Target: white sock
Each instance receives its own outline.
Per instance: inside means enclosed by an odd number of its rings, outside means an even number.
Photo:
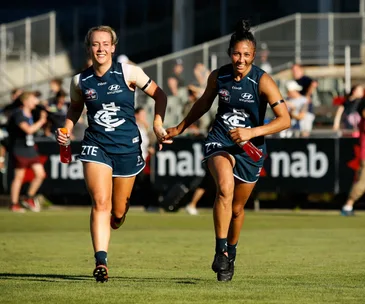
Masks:
[[[343,210],[346,211],[352,211],[353,210],[353,206],[345,205],[344,207],[343,205]]]

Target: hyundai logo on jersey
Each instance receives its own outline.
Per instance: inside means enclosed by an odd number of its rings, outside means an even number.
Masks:
[[[121,93],[124,91],[121,88],[120,90],[120,85],[116,84],[113,84],[109,86],[108,89],[107,95]]]
[[[248,103],[252,103],[254,102],[253,97],[253,95],[249,93],[242,93],[241,96],[243,98],[239,98],[239,101],[248,102]]]
[[[115,91],[119,89],[120,87],[120,85],[116,84],[112,84],[114,85],[110,85],[108,88],[108,90],[113,91]]]

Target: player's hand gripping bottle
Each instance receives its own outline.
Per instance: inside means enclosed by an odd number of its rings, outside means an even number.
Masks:
[[[70,163],[72,159],[70,140],[69,138],[67,142],[67,143],[63,145],[60,145],[60,161],[63,163]],[[68,132],[67,128],[61,128],[60,130],[62,134],[67,134]]]
[[[247,154],[250,158],[256,162],[260,160],[262,158],[263,154],[261,150],[259,149],[249,141],[246,141],[239,143],[239,145]]]

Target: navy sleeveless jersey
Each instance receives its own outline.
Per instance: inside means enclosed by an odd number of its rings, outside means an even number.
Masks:
[[[216,117],[208,136],[207,141],[216,141],[225,147],[233,147],[233,153],[242,153],[242,149],[232,141],[228,133],[230,129],[239,127],[246,128],[251,128],[263,125],[267,105],[267,101],[260,97],[259,92],[259,83],[261,77],[265,72],[253,64],[250,72],[240,81],[235,81],[233,68],[230,64],[224,66],[219,69],[217,80],[217,91],[219,102]],[[251,142],[258,147],[265,150],[265,143],[263,137],[251,138]]]
[[[139,152],[141,139],[135,120],[134,111],[134,92],[130,90],[125,82],[121,64],[114,62],[111,67],[101,78],[95,75],[92,66],[81,73],[79,82],[83,97],[87,108],[88,127],[85,131],[83,145],[96,144],[106,152],[113,154],[126,154]]]

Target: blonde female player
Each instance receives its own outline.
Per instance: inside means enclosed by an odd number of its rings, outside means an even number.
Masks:
[[[136,124],[134,114],[134,95],[136,86],[155,100],[155,114],[153,124],[153,129],[161,147],[165,133],[163,123],[167,100],[165,93],[137,66],[111,61],[117,42],[117,37],[113,29],[108,26],[100,26],[89,29],[85,39],[85,44],[92,62],[91,66],[73,77],[70,90],[71,102],[64,127],[68,129],[68,134],[63,134],[57,129],[57,142],[65,145],[86,104],[87,110],[88,126],[83,139],[81,152],[78,158],[82,161],[85,181],[92,200],[92,206],[90,220],[90,227],[96,265],[93,275],[97,281],[104,282],[108,280],[107,256],[110,235],[110,226],[114,229],[119,228],[124,222],[128,208],[128,203],[136,176],[146,166],[141,151],[141,137]]]

